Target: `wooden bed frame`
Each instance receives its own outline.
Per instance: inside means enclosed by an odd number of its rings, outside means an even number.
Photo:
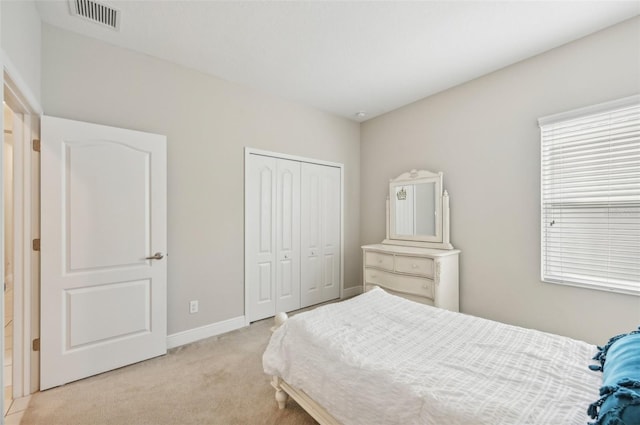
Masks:
[[[275,396],[279,409],[284,409],[289,396],[296,401],[301,407],[321,425],[342,425],[333,416],[304,392],[292,386],[278,376],[272,376],[271,384],[275,390]],[[272,333],[283,324],[288,318],[287,313],[281,312],[274,317],[275,324],[271,329]]]

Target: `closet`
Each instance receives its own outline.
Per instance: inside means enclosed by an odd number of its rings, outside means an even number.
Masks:
[[[245,311],[246,321],[250,322],[272,316],[281,311],[287,312],[334,299],[340,297],[341,277],[341,195],[342,191],[341,174],[342,169],[339,164],[315,163],[310,160],[252,151],[247,151],[245,158]]]

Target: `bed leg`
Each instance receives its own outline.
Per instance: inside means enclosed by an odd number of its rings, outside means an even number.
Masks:
[[[275,389],[275,398],[278,404],[279,409],[284,409],[288,398],[288,394],[281,388],[280,383],[280,378],[273,376],[271,384]]]
[[[274,320],[275,323],[273,327],[269,328],[271,332],[275,332],[288,318],[288,315],[284,312],[279,312],[279,313],[275,315]]]
[[[277,389],[275,395],[276,400],[278,404],[278,408],[280,409],[284,409],[285,408],[288,397],[287,393],[281,389]]]

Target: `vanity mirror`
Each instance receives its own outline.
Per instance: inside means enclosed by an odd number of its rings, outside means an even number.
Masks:
[[[449,198],[447,192],[443,190],[443,172],[435,173],[424,170],[411,170],[390,181],[387,202],[387,233],[383,244],[425,247],[444,249],[454,249],[449,240]]]

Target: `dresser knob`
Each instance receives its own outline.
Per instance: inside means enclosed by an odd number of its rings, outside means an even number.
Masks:
[[[414,268],[414,269],[418,268],[418,265],[414,263],[412,264],[412,268]]]
[[[380,258],[378,259],[378,263],[382,263],[383,260]]]

